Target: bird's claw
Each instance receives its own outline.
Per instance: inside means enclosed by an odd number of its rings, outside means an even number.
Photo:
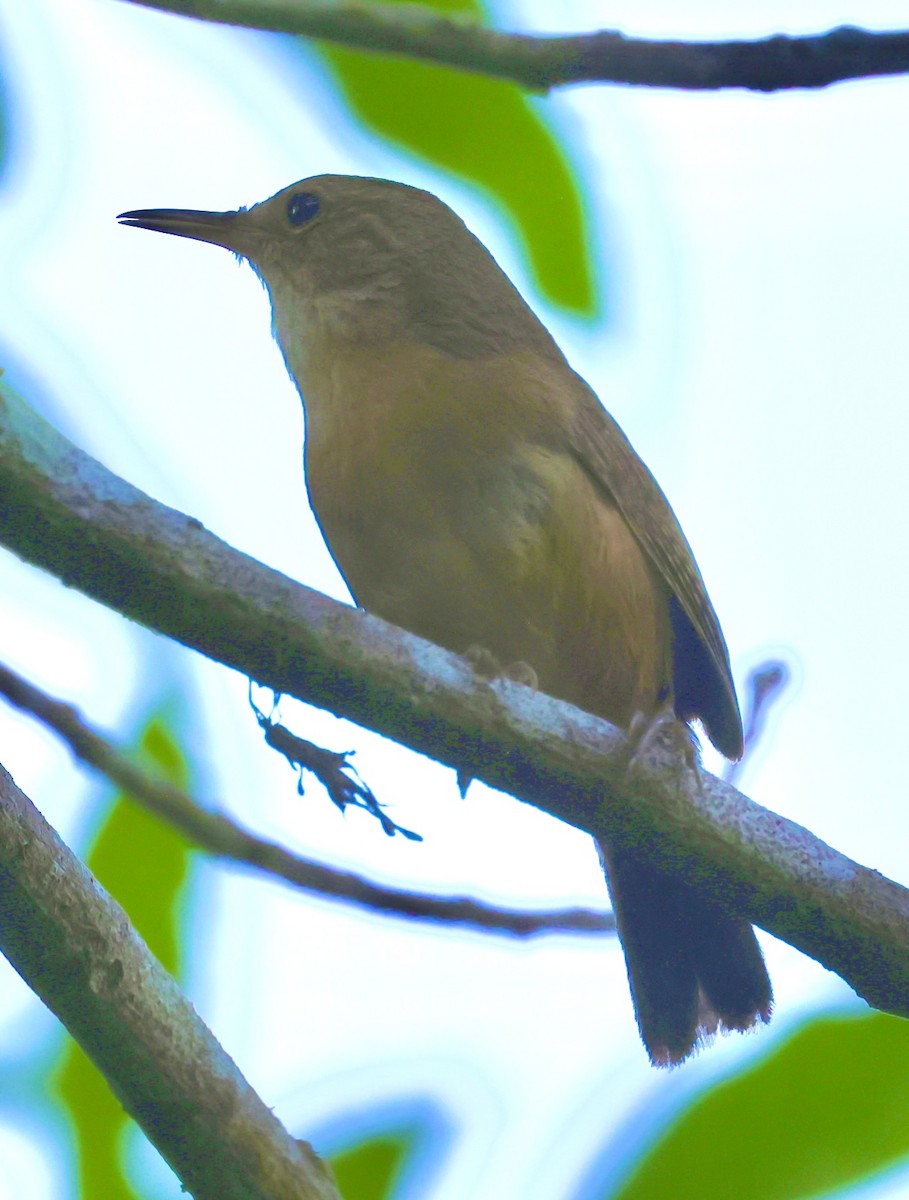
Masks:
[[[537,674],[531,665],[525,661],[519,660],[503,666],[489,650],[482,646],[473,643],[467,650],[464,655],[476,674],[485,680],[505,679],[529,687],[535,691],[540,687]]]
[[[662,742],[672,750],[680,768],[685,768],[692,775],[699,791],[701,787],[700,760],[700,751],[695,735],[688,724],[678,718],[671,706],[667,705],[652,714],[637,712],[629,725],[624,772],[626,778],[630,778],[657,742]]]

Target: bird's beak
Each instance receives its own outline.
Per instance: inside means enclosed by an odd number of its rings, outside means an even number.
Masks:
[[[260,238],[246,210],[220,212],[174,209],[147,209],[124,212],[116,218],[122,224],[216,244],[246,257],[253,257]]]

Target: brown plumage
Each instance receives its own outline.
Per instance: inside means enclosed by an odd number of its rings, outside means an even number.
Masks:
[[[275,333],[306,410],[306,477],[310,501],[331,551],[358,604],[458,653],[479,644],[504,665],[523,661],[535,670],[540,688],[627,728],[637,713],[650,717],[670,702],[683,722],[699,717],[715,746],[730,758],[742,754],[742,729],[725,642],[688,543],[666,499],[626,438],[479,241],[450,209],[429,193],[381,180],[326,175],[297,183],[249,210],[221,214],[147,209],[120,218],[129,224],[221,244],[250,259],[270,293]],[[603,853],[642,1038],[654,1063],[676,1063],[717,1026],[742,1030],[770,1015],[770,984],[752,929],[680,881],[654,870],[643,855],[605,846]]]

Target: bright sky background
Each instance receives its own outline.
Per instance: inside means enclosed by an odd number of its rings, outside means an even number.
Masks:
[[[260,200],[296,179],[325,171],[387,176],[438,191],[488,244],[625,429],[666,490],[698,556],[730,646],[737,679],[769,654],[784,654],[796,676],[741,787],[861,862],[905,883],[909,875],[902,761],[909,652],[902,636],[909,599],[905,519],[909,504],[906,401],[909,172],[904,164],[909,80],[879,80],[784,96],[702,95],[597,87],[563,90],[541,104],[584,178],[595,221],[608,222],[618,319],[608,334],[549,310],[533,292],[510,232],[474,190],[380,144],[348,118],[317,59],[295,77],[274,39],[178,19],[106,0],[0,0],[0,44],[13,111],[14,151],[0,193],[0,361],[65,434],[133,483],[264,562],[340,599],[347,597],[306,505],[301,468],[302,410],[270,334],[266,297],[252,273],[223,251],[116,226],[117,212],[147,206],[230,208]],[[562,1200],[601,1155],[618,1174],[650,1130],[699,1086],[773,1043],[809,1011],[858,1003],[838,977],[764,935],[778,1006],[773,1026],[759,1037],[727,1039],[671,1075],[653,1073],[637,1040],[619,946],[596,938],[543,938],[529,945],[371,920],[255,879],[202,868],[189,992],[202,1015],[277,1115],[323,1150],[430,1096],[452,1138],[442,1173],[416,1185],[424,1200]],[[155,698],[185,690],[210,789],[241,821],[308,854],[418,889],[471,893],[511,905],[608,905],[593,845],[583,835],[479,785],[461,802],[451,773],[324,714],[286,703],[282,710],[301,734],[340,749],[357,746],[357,766],[402,825],[422,831],[423,845],[387,839],[368,817],[338,815],[313,785],[301,802],[289,769],[260,743],[241,678],[140,630],[0,552],[0,657],[123,739]],[[608,23],[637,34],[708,37],[822,30],[837,23],[903,27],[906,3],[799,3],[738,4],[614,2]],[[74,769],[56,741],[0,706],[2,762],[67,840],[83,849],[96,820],[97,786]],[[0,1196],[65,1197],[68,1163],[12,1116],[0,1128]],[[55,1027],[13,971],[0,961],[0,1045],[45,1054]],[[604,22],[602,5],[511,2],[496,10],[502,27],[588,29]],[[160,1197],[179,1197],[177,1181],[149,1155],[140,1169],[160,1179]],[[862,1195],[909,1197],[909,1175],[899,1173]]]

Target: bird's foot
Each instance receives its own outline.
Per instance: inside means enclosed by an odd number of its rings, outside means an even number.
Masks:
[[[670,702],[652,714],[636,712],[629,727],[624,772],[628,778],[658,743],[670,750],[679,767],[679,775],[684,767],[693,778],[700,791],[700,748],[694,733],[688,724],[677,717]]]
[[[464,656],[479,677],[489,682],[502,679],[521,684],[537,692],[539,685],[537,674],[529,664],[522,660],[503,666],[493,653],[481,645],[473,644],[466,651]],[[473,777],[465,770],[458,769],[457,774],[457,785],[463,800]]]
[[[489,650],[479,645],[474,644],[469,647],[464,655],[476,674],[486,680],[504,679],[530,687],[534,691],[538,690],[539,685],[537,673],[527,662],[520,660],[503,666]]]

